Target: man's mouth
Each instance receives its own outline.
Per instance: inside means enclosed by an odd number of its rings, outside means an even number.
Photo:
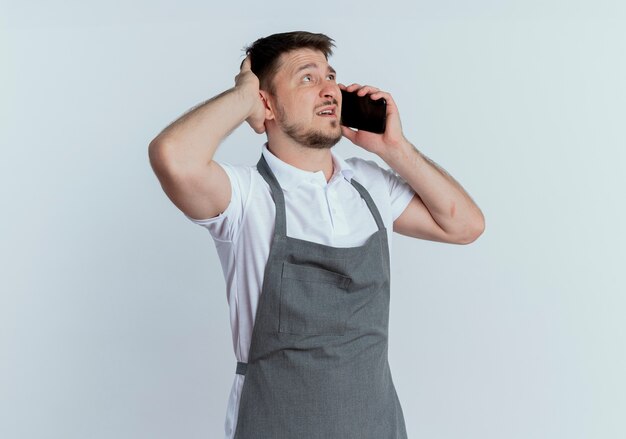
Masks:
[[[329,108],[325,108],[316,113],[318,116],[327,117],[336,117],[336,107],[327,107]]]

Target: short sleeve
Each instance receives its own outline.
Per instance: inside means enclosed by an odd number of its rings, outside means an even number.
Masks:
[[[251,187],[251,168],[244,166],[237,166],[213,160],[224,169],[230,181],[231,187],[231,199],[226,209],[216,217],[205,219],[198,219],[192,218],[185,214],[190,221],[207,229],[215,241],[219,241],[232,242],[238,234],[242,221],[244,209]]]
[[[415,194],[414,190],[411,187],[399,174],[392,169],[388,169],[380,168],[388,185],[391,205],[392,218],[394,222],[403,212]]]

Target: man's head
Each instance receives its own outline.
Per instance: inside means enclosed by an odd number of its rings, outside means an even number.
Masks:
[[[332,47],[335,47],[334,40],[323,34],[319,33],[312,33],[304,31],[292,31],[294,32],[279,33],[258,39],[250,45],[244,48],[246,55],[250,56],[251,62],[251,70],[259,79],[261,89],[267,91],[272,94],[275,94],[275,87],[273,83],[274,77],[280,66],[280,58],[283,53],[305,48],[319,51],[324,54],[326,59],[333,54]]]
[[[341,99],[341,93],[335,79],[335,71],[328,63],[328,56],[332,54],[333,40],[325,35],[305,32],[289,32],[269,36],[258,40],[246,49],[251,61],[251,69],[259,79],[261,92],[266,104],[266,125],[268,137],[284,138],[306,147],[321,149],[333,147],[343,137],[339,123]],[[320,114],[321,110],[331,109],[333,114]]]

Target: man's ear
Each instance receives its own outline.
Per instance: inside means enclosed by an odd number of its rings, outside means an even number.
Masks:
[[[275,118],[274,107],[275,103],[271,100],[271,96],[266,90],[260,89],[259,93],[260,93],[265,109],[265,116],[266,120],[271,120]]]

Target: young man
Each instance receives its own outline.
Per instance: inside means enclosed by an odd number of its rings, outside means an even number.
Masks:
[[[226,437],[238,439],[265,438],[270,439],[406,439],[404,419],[387,360],[390,270],[389,261],[391,231],[422,239],[468,245],[485,229],[482,213],[458,183],[413,147],[403,135],[397,108],[390,94],[369,86],[339,84],[328,61],[334,45],[326,35],[290,31],[259,39],[249,47],[233,87],[196,107],[162,131],[149,145],[150,162],[168,197],[192,221],[207,228],[214,239],[227,284],[237,368],[227,412]],[[341,89],[387,101],[387,125],[384,134],[356,131],[340,125]],[[225,137],[246,120],[256,133],[268,135],[257,166],[237,166],[213,161],[214,152]],[[354,157],[344,160],[330,149],[343,137],[383,159],[392,169],[383,169],[374,162]]]

